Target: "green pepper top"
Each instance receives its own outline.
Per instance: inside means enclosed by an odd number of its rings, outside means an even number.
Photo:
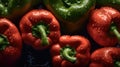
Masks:
[[[74,22],[79,20],[79,18],[83,17],[85,14],[89,12],[91,8],[95,5],[95,0],[44,0],[45,5],[49,8],[47,9],[50,9],[57,17],[62,19],[68,21]]]
[[[96,5],[101,6],[109,6],[117,9],[120,10],[120,0],[96,0]]]

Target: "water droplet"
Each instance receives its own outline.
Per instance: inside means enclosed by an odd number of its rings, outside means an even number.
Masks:
[[[94,28],[98,25],[95,24],[90,25]]]
[[[95,24],[92,24],[92,27],[95,27]]]
[[[98,29],[97,27],[97,31],[99,34],[101,30],[100,26]]]
[[[57,25],[53,25],[54,29],[56,26]]]

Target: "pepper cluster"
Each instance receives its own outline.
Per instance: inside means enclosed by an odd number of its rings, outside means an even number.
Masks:
[[[104,0],[99,1],[97,0],[22,0],[18,1],[14,0],[0,0],[0,66],[5,67],[16,67],[17,62],[21,59],[24,51],[21,49],[24,49],[23,46],[30,47],[34,50],[38,52],[44,52],[44,50],[48,50],[50,53],[50,57],[51,57],[50,61],[52,65],[52,67],[120,67],[120,48],[118,47],[120,40],[120,14],[119,10],[120,2],[119,0],[108,0],[110,1]],[[38,59],[36,60],[40,60],[42,59]]]

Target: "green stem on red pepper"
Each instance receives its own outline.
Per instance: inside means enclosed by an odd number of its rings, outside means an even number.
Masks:
[[[117,27],[114,23],[113,21],[110,28],[111,30],[118,39],[120,42],[120,34],[118,30],[117,31]]]
[[[41,38],[42,41],[42,45],[45,46],[45,45],[49,45],[49,40],[48,42],[47,34],[49,33],[48,26],[47,26],[44,24],[38,24],[32,27],[32,31],[33,35],[39,38]]]
[[[114,66],[115,67],[120,67],[120,61],[115,61]]]
[[[74,49],[69,46],[66,46],[62,48],[61,47],[60,54],[62,58],[67,60],[73,63],[75,63],[77,58],[75,56],[76,52],[75,49]]]
[[[0,33],[0,50],[4,50],[6,46],[8,46],[9,43],[6,36],[5,35],[1,35]]]

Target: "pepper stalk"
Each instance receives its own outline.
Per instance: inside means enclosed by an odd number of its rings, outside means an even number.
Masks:
[[[32,27],[32,34],[37,37],[41,39],[42,41],[42,45],[44,46],[49,45],[49,41],[48,40],[47,35],[49,32],[48,27],[49,26],[40,22],[40,24],[38,24]]]
[[[117,27],[113,21],[110,27],[110,29],[115,36],[116,36],[120,43],[120,34],[117,28]]]
[[[114,66],[115,67],[120,67],[120,61],[115,61]]]
[[[60,54],[62,58],[71,62],[74,63],[76,62],[77,58],[75,57],[76,53],[75,49],[73,49],[73,48],[69,46],[66,46],[62,48],[61,47]]]
[[[0,50],[3,50],[8,46],[9,42],[7,39],[8,38],[4,35],[0,34]]]

